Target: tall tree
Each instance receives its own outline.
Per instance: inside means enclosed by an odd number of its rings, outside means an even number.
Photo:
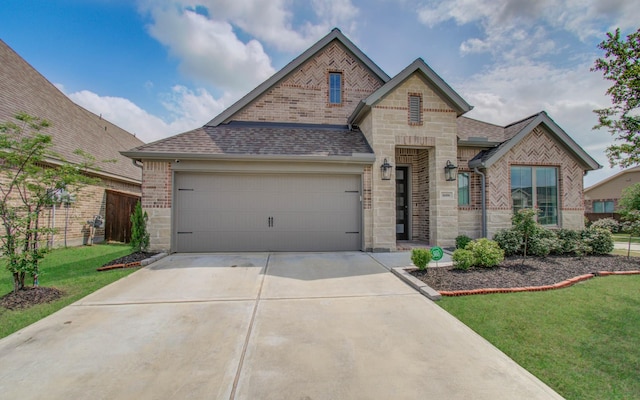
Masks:
[[[14,291],[24,289],[26,276],[37,278],[39,260],[43,258],[47,248],[41,244],[47,233],[51,233],[54,229],[41,225],[40,220],[42,211],[56,202],[62,192],[73,192],[85,185],[97,181],[83,173],[94,162],[89,160],[79,165],[67,163],[51,151],[52,137],[41,132],[50,125],[47,121],[23,113],[15,116],[16,122],[11,121],[0,124],[0,229],[0,252],[4,257],[7,270],[13,275]],[[57,159],[59,166],[46,166],[52,159]]]
[[[613,85],[605,92],[611,97],[612,107],[594,110],[598,117],[599,122],[593,129],[607,128],[620,144],[614,144],[608,147],[606,151],[611,166],[618,165],[622,167],[629,167],[640,163],[640,30],[628,35],[625,40],[620,34],[620,30],[616,29],[615,33],[607,32],[607,38],[597,46],[605,52],[604,57],[596,60],[592,71],[601,71],[606,79],[612,81]]]

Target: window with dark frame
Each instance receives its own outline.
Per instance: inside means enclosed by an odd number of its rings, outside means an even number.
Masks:
[[[408,103],[409,101],[409,117],[408,115],[410,125],[420,125],[422,122],[422,99],[421,95],[417,94],[409,94]]]
[[[558,188],[558,172],[556,167],[511,166],[511,194],[513,211],[516,212],[522,209],[535,207],[539,210],[537,221],[542,225],[558,225],[558,213],[559,209]]]
[[[470,205],[470,174],[467,172],[458,173],[458,206],[466,206]]]
[[[342,72],[329,72],[329,104],[342,104]]]

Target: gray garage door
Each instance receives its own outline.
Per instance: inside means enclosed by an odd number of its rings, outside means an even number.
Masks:
[[[361,246],[361,230],[360,175],[312,175],[300,174],[264,175],[193,173],[175,172],[175,229],[176,251],[181,252],[241,251],[328,251],[359,250]]]

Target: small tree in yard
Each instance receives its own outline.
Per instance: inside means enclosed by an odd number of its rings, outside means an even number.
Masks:
[[[530,244],[530,239],[535,233],[537,228],[537,224],[535,220],[535,217],[538,211],[537,209],[521,209],[513,215],[512,220],[513,228],[521,234],[523,238],[523,263],[527,256],[527,250]]]
[[[12,274],[15,291],[25,288],[25,281],[27,274],[33,278],[35,284],[38,273],[38,264],[48,250],[41,244],[43,237],[55,230],[40,224],[41,212],[53,203],[57,193],[63,191],[74,192],[86,184],[96,182],[81,172],[90,166],[88,162],[81,165],[67,163],[51,151],[52,137],[40,132],[50,125],[47,121],[22,113],[15,116],[16,122],[0,123],[0,216],[2,224],[0,236],[0,251],[5,258],[6,268]],[[50,158],[61,161],[59,166],[49,168],[44,166]]]
[[[150,236],[146,228],[148,217],[147,213],[142,211],[141,203],[138,201],[131,216],[132,228],[132,233],[130,245],[135,252],[141,252],[146,251],[149,245]]]

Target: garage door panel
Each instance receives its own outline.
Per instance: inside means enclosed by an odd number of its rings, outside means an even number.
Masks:
[[[361,249],[361,224],[360,177],[356,175],[307,175],[303,174],[261,175],[186,173],[176,172],[174,182],[177,189],[175,200],[174,229],[176,236],[176,250],[182,252],[233,251],[308,251],[355,250]]]

